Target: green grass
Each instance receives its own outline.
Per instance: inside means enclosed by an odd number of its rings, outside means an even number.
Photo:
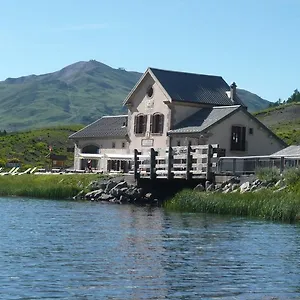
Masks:
[[[300,144],[300,119],[298,119],[293,121],[289,121],[275,125],[271,126],[270,127],[271,130],[288,144],[290,145],[294,144]]]
[[[104,178],[104,175],[92,174],[80,174],[60,175],[53,174],[49,175],[40,175],[0,176],[0,196],[19,196],[52,199],[70,199],[82,190],[88,191],[88,185],[94,180]]]
[[[164,204],[165,208],[169,210],[173,210],[183,212],[196,212],[207,213],[224,214],[240,216],[256,217],[268,220],[288,222],[300,222],[300,193],[291,191],[288,193],[285,191],[274,193],[271,191],[263,191],[255,193],[243,193],[245,194],[233,193],[226,194],[218,193],[208,193],[189,190],[184,190],[176,195],[175,197]]]
[[[287,107],[296,105],[300,105],[300,103],[294,102],[290,103],[284,104],[277,106],[273,107],[269,107],[263,110],[258,111],[253,113],[254,116],[258,117],[262,115],[266,115],[275,111],[282,110],[282,109]]]
[[[49,153],[49,145],[51,145],[53,149],[53,153],[67,156],[67,160],[65,164],[68,167],[73,166],[73,152],[68,152],[67,148],[75,147],[72,141],[68,139],[68,136],[82,128],[84,125],[70,125],[68,126],[64,126],[39,129],[22,132],[9,133],[5,135],[0,136],[0,166],[5,167],[7,162],[13,159],[16,159],[21,162],[22,168],[25,171],[28,167],[35,166],[42,168],[48,168],[50,162],[47,156]]]

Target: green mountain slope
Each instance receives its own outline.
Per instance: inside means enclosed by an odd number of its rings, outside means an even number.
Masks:
[[[255,94],[243,89],[237,89],[237,93],[240,98],[245,104],[250,112],[256,112],[265,109],[269,107],[270,102],[262,98]]]
[[[291,145],[291,144],[298,145],[300,144],[300,103],[291,103],[287,104],[284,104],[276,107],[270,108],[260,112],[255,113],[255,116],[268,127],[288,144]]]
[[[68,66],[57,72],[41,75],[35,75],[25,76],[18,78],[9,78],[4,81],[0,82],[0,130],[13,131],[17,131],[48,126],[52,126],[68,124],[87,124],[99,118],[104,115],[117,114],[124,112],[122,105],[123,100],[136,83],[140,77],[142,73],[132,72],[128,72],[122,69],[115,69],[94,60],[86,62],[82,61]],[[244,90],[238,90],[238,94],[251,111],[260,110],[266,107],[265,101],[257,96]]]

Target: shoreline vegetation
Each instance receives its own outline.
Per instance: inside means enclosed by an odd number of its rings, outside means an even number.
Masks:
[[[265,169],[257,170],[256,176],[265,186],[252,191],[241,192],[242,186],[239,186],[230,192],[223,192],[216,191],[211,192],[194,190],[184,190],[175,195],[176,196],[164,203],[165,209],[181,212],[187,212],[210,213],[231,215],[258,218],[266,220],[288,222],[292,223],[296,222],[300,222],[300,169],[294,168],[287,169],[283,174],[279,174],[279,169]]]
[[[163,209],[181,212],[204,213],[224,214],[247,217],[252,217],[267,220],[287,222],[300,222],[300,169],[296,168],[291,168],[282,174],[276,169],[265,169],[257,170],[256,176],[261,182],[261,186],[254,190],[249,189],[242,192],[242,185],[235,184],[231,184],[232,191],[228,192],[228,185],[225,185],[223,189],[213,190],[186,189],[181,191],[171,198],[162,203]],[[76,195],[92,195],[92,191],[96,192],[97,186],[102,182],[111,182],[112,177],[101,174],[59,174],[43,175],[25,174],[21,176],[14,175],[0,176],[0,196],[17,196],[61,200],[77,199],[88,200],[94,200],[87,197],[76,197]],[[150,191],[145,191],[146,195],[151,195]],[[93,187],[98,182],[95,187]]]
[[[20,196],[38,198],[49,199],[66,200],[71,199],[81,191],[84,190],[88,191],[88,188],[91,182],[105,177],[104,175],[96,174],[68,174],[64,175],[58,174],[43,175],[25,174],[20,176],[14,175],[0,176],[0,196]]]

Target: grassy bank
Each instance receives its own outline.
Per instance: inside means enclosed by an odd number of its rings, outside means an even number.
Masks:
[[[175,197],[164,204],[167,209],[185,212],[199,212],[206,213],[227,214],[241,216],[257,217],[268,220],[272,220],[288,222],[300,222],[300,193],[292,192],[282,192],[274,193],[271,191],[265,191],[253,193],[246,193],[242,194],[238,193],[231,193],[227,194],[199,192],[191,190],[184,190],[176,195]]]
[[[20,196],[41,198],[50,199],[69,199],[78,194],[81,190],[86,189],[90,182],[99,178],[104,175],[90,174],[54,175],[55,174],[47,175],[30,175],[25,175],[17,176],[0,176],[0,196]]]

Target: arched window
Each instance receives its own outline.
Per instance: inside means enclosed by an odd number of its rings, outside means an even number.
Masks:
[[[99,153],[99,147],[98,147],[94,145],[88,145],[84,147],[81,152],[84,153],[95,154]]]
[[[164,119],[164,115],[160,113],[155,113],[151,116],[150,129],[151,133],[157,133],[161,134],[163,133]]]
[[[135,134],[145,134],[147,125],[147,115],[140,114],[135,116],[134,126],[134,130]]]

